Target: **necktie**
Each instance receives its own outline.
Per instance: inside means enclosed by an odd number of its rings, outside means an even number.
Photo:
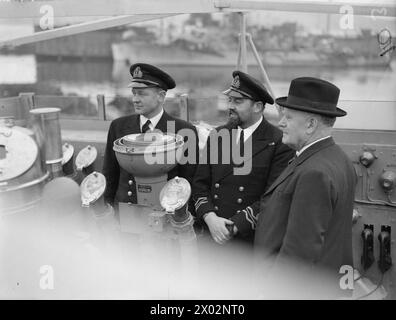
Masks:
[[[240,153],[241,156],[244,156],[244,130],[242,129],[240,133],[239,141]]]
[[[147,133],[145,132],[150,131],[150,127],[149,126],[151,123],[150,119],[149,121],[148,119],[142,127],[142,133]]]

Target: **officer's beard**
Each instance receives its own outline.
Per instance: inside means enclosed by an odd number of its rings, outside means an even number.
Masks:
[[[237,112],[229,110],[229,119],[227,123],[226,124],[227,127],[232,127],[230,128],[236,127],[241,124],[241,121],[239,116]]]

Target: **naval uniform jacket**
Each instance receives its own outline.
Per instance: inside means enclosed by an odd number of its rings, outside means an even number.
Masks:
[[[352,266],[352,218],[356,179],[355,171],[351,162],[339,146],[335,144],[333,138],[329,137],[312,145],[300,154],[285,170],[263,195],[261,203],[261,209],[255,234],[254,249],[257,261],[262,262],[263,269],[267,266],[276,270],[289,263],[290,259],[307,267],[312,268],[320,266],[337,273],[342,265]]]
[[[112,204],[119,202],[130,203],[137,203],[137,196],[134,176],[123,169],[119,165],[113,150],[113,142],[117,139],[129,134],[136,134],[141,133],[140,124],[140,116],[135,114],[118,118],[112,121],[109,128],[104,158],[103,173],[105,175],[107,184],[104,196],[105,202]],[[154,129],[167,133],[167,121],[174,121],[176,134],[179,130],[187,128],[193,130],[197,141],[189,141],[184,135],[185,144],[189,143],[185,153],[186,155],[190,148],[195,148],[196,156],[196,160],[198,157],[198,136],[195,126],[183,120],[172,117],[164,111],[162,116]],[[168,180],[176,176],[184,177],[191,182],[196,170],[196,162],[177,166],[168,172]]]
[[[250,137],[252,144],[252,152],[251,157],[252,169],[248,175],[234,175],[235,164],[220,163],[224,157],[221,139],[217,140],[208,139],[206,146],[207,150],[207,164],[199,163],[193,184],[193,200],[195,207],[197,219],[202,219],[203,215],[211,211],[215,212],[218,216],[233,220],[239,231],[236,237],[253,242],[253,234],[256,224],[260,206],[260,197],[285,168],[294,154],[292,150],[282,143],[282,132],[264,119]],[[210,141],[217,141],[218,164],[210,164]],[[217,135],[221,129],[228,129],[232,138],[231,130],[237,127],[220,126],[213,134]],[[228,158],[232,159],[231,144],[227,150],[230,154]]]

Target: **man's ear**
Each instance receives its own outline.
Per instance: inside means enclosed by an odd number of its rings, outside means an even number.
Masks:
[[[164,102],[166,95],[166,91],[162,90],[160,90],[157,92],[158,96],[158,97],[161,103]]]
[[[261,101],[255,101],[254,104],[254,111],[257,112],[262,113],[264,110],[264,103]]]
[[[315,116],[310,116],[307,120],[307,128],[309,133],[311,133],[315,131],[319,124],[319,121],[317,117]]]

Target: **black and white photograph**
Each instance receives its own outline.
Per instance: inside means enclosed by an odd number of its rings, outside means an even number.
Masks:
[[[396,300],[396,44],[396,0],[82,0],[0,0],[0,300],[121,300],[146,302],[136,306],[145,318],[178,318],[223,316],[250,319],[260,300]]]

